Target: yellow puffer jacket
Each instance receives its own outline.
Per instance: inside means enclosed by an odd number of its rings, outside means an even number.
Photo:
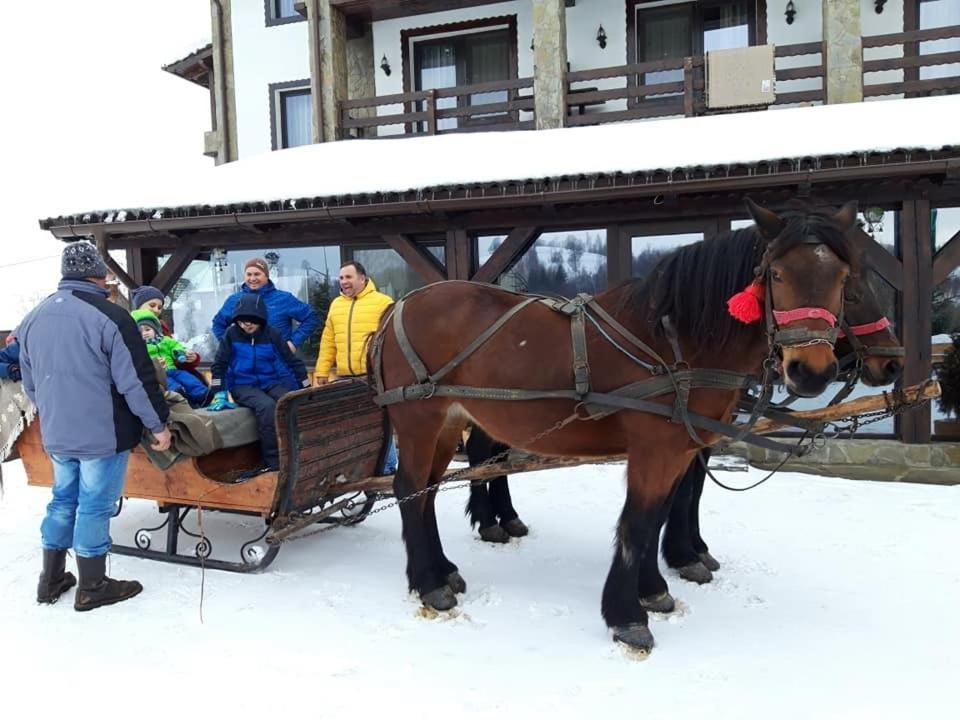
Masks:
[[[334,299],[330,307],[323,330],[315,372],[317,377],[328,377],[335,362],[338,376],[362,375],[366,373],[366,358],[365,354],[367,338],[375,332],[384,311],[393,303],[393,299],[377,290],[373,280],[368,278],[364,288],[354,299],[341,295]]]

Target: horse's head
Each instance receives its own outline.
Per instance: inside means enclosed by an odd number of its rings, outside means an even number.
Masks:
[[[766,245],[757,274],[757,280],[763,289],[768,338],[772,347],[780,354],[782,363],[781,375],[788,389],[798,396],[812,397],[821,394],[838,375],[838,361],[833,349],[839,320],[842,316],[844,287],[854,268],[853,245],[847,234],[855,227],[856,203],[849,203],[832,215],[810,211],[788,213],[781,216],[747,199],[747,206]]]
[[[838,334],[836,352],[840,359],[841,371],[852,370],[859,364],[861,380],[869,386],[885,386],[898,379],[902,371],[904,350],[882,311],[879,299],[865,276],[861,274],[850,278],[844,290],[844,321]]]

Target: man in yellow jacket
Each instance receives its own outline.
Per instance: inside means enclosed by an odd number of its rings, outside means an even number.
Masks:
[[[368,338],[376,331],[382,315],[393,302],[390,297],[378,291],[373,280],[367,277],[364,266],[358,262],[349,262],[340,267],[339,280],[341,294],[331,303],[322,334],[315,371],[314,383],[318,386],[325,384],[329,381],[331,370],[335,364],[337,377],[365,376],[366,372],[366,350]]]
[[[339,278],[341,293],[331,304],[322,334],[314,378],[315,385],[320,386],[329,382],[331,370],[335,363],[337,377],[365,376],[366,372],[366,355],[367,341],[377,329],[382,315],[394,301],[390,297],[378,291],[372,279],[368,278],[364,267],[360,262],[351,261],[340,267]],[[388,439],[383,466],[380,471],[383,475],[396,472],[398,462],[396,446],[391,433]]]

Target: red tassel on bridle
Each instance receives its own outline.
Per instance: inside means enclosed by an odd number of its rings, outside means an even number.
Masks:
[[[743,323],[748,324],[758,321],[762,318],[762,300],[764,299],[765,287],[761,279],[755,280],[743,290],[730,297],[727,302],[728,311],[731,316]]]

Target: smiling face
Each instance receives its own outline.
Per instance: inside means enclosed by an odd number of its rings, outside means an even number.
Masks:
[[[254,266],[246,268],[245,275],[245,284],[252,290],[256,290],[264,286],[269,281],[269,277],[258,268]]]
[[[345,296],[352,298],[356,297],[363,289],[367,281],[367,277],[364,273],[359,273],[355,265],[349,264],[340,269],[339,278],[339,283],[341,291]]]

